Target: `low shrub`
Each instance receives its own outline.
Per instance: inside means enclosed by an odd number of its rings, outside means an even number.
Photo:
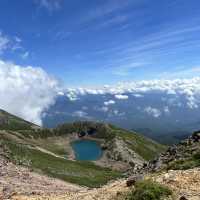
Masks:
[[[144,180],[137,183],[136,183],[135,187],[132,192],[129,193],[125,199],[126,200],[162,200],[164,196],[165,197],[172,195],[172,193],[170,189],[164,186],[149,180]]]

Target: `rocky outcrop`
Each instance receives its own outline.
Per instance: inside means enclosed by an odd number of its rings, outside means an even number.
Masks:
[[[195,169],[183,170],[171,170],[167,172],[164,172],[158,175],[153,175],[153,180],[159,183],[163,184],[167,186],[173,191],[175,200],[199,200],[200,198],[200,168],[193,168]]]
[[[126,142],[120,138],[118,136],[111,140],[112,141],[105,142],[101,144],[103,152],[103,155],[101,159],[97,161],[95,161],[96,164],[105,167],[109,167],[113,169],[118,170],[125,172],[128,170],[135,171],[135,172],[142,167],[145,162],[143,158],[130,148]]]
[[[196,131],[198,132],[194,132],[188,139],[182,141],[178,144],[168,148],[166,152],[162,153],[159,157],[151,161],[146,165],[144,165],[143,170],[150,171],[156,171],[164,169],[167,169],[176,168],[175,162],[176,163],[180,163],[178,164],[184,163],[186,164],[193,161],[194,160],[198,161],[198,159],[200,164],[200,131]],[[185,165],[182,167],[184,168],[188,167]],[[187,168],[193,167],[192,165]]]
[[[145,161],[144,160],[144,159],[131,149],[128,147],[127,143],[123,142],[125,141],[119,138],[117,136],[112,142],[109,147],[108,149],[109,151],[107,153],[111,159],[112,159],[116,161],[121,161],[129,164],[130,167],[136,169],[141,167]]]

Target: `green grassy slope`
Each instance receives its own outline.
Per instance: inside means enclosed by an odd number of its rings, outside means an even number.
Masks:
[[[74,132],[79,133],[84,132],[91,133],[91,137],[103,139],[106,141],[112,141],[115,137],[119,137],[125,141],[132,150],[133,150],[146,160],[149,160],[165,149],[165,147],[153,141],[133,132],[118,128],[109,124],[105,124],[92,122],[77,122],[69,124],[63,124],[54,129],[45,129],[37,127],[33,124],[21,119],[6,112],[0,110],[0,142],[6,145],[10,150],[10,157],[12,161],[18,164],[27,166],[35,171],[70,182],[91,187],[97,187],[102,185],[110,180],[121,176],[121,172],[119,172],[109,169],[97,166],[91,162],[83,162],[67,160],[66,141],[69,135]],[[40,147],[49,152],[39,150],[38,147]]]
[[[112,126],[112,128],[115,134],[121,137],[129,146],[129,147],[141,156],[146,160],[148,161],[154,158],[161,152],[162,152],[166,150],[166,146],[160,144],[152,140],[134,132],[129,131],[119,128]]]
[[[116,137],[120,137],[122,139],[127,143],[129,147],[137,153],[147,161],[152,159],[160,153],[166,150],[166,146],[160,144],[152,140],[134,132],[119,128],[113,125],[109,124],[105,124],[93,122],[74,122],[76,123],[69,124],[67,123],[57,127],[54,132],[58,135],[64,135],[68,134],[72,132],[88,131],[92,130],[95,131],[95,135],[91,135],[96,138],[102,138],[108,141],[111,140]]]
[[[57,157],[51,155],[29,147],[31,146],[19,144],[4,140],[4,144],[11,150],[11,158],[13,162],[27,166],[37,172],[45,174],[49,176],[61,179],[68,182],[74,183],[85,186],[92,187],[98,187],[108,182],[109,180],[117,178],[121,176],[120,172],[115,171],[105,168],[99,167],[90,162],[86,162],[72,161]]]
[[[36,125],[20,118],[9,113],[5,111],[0,109],[0,129],[9,130],[23,130],[32,129],[33,127],[37,127]]]

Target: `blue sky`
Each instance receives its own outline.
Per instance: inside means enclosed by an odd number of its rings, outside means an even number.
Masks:
[[[113,84],[122,81],[131,81],[138,80],[180,78],[188,78],[200,75],[200,0],[194,0],[83,0],[75,0],[71,1],[57,0],[0,0],[0,60],[9,61],[22,66],[39,66],[49,73],[59,78],[69,86],[97,86],[105,84]]]

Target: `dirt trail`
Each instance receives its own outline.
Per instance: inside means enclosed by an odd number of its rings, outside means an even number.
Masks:
[[[65,158],[54,153],[45,149],[38,146],[37,146],[32,149],[36,149],[42,152],[53,156],[59,158],[65,159]]]

